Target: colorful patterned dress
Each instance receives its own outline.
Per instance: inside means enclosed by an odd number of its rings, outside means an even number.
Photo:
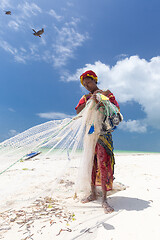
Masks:
[[[101,184],[102,189],[108,191],[112,189],[113,183],[114,165],[115,163],[113,149],[113,145],[112,136],[110,132],[105,132],[107,133],[100,134],[100,135],[95,148],[95,153],[93,166],[92,173],[92,180],[91,184],[94,185],[100,186]],[[82,97],[79,102],[75,109],[77,110],[78,107],[88,101],[92,95],[91,93],[83,96]],[[117,106],[119,109],[119,105],[116,100],[113,94],[111,92],[110,94],[106,96],[109,98],[110,102]]]

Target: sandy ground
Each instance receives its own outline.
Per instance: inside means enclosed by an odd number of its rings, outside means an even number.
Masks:
[[[0,176],[0,239],[11,240],[24,240],[28,239],[39,240],[57,240],[61,239],[70,240],[92,240],[145,240],[160,240],[160,198],[160,154],[116,154],[116,160],[115,171],[114,190],[110,192],[108,198],[109,204],[116,210],[110,214],[104,214],[101,204],[101,194],[100,190],[98,200],[88,203],[82,204],[79,198],[73,198],[74,194],[74,182],[77,171],[76,161],[70,164],[62,161],[54,163],[49,158],[42,161],[39,156],[27,161],[18,163],[9,170]]]

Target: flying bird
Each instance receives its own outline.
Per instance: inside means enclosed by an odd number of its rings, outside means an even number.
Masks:
[[[32,30],[34,31],[33,35],[40,37],[41,37],[41,36],[44,32],[44,28],[40,29],[42,30],[36,31],[33,29]]]
[[[5,11],[6,16],[7,15],[11,15],[11,11]]]

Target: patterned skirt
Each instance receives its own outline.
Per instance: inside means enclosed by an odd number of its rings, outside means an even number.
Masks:
[[[102,186],[102,189],[108,191],[112,189],[113,183],[114,165],[115,163],[113,151],[113,144],[111,132],[106,134],[100,135],[100,136],[96,145],[95,150],[94,162],[92,172],[92,185]]]

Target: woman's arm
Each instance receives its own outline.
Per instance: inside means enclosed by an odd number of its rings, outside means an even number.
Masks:
[[[81,112],[85,107],[86,103],[82,103],[84,104],[79,105],[76,110],[76,111],[78,115],[80,111]]]
[[[109,90],[105,91],[103,91],[103,95],[107,96],[107,98],[110,93],[111,95],[111,91]]]

